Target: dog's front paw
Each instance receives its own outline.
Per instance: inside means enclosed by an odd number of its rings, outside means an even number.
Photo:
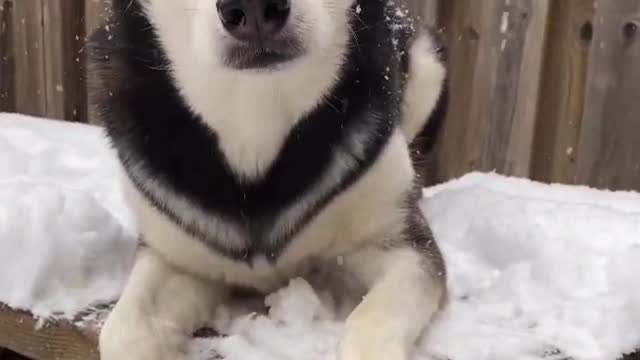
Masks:
[[[345,338],[339,345],[337,360],[408,360],[409,358],[407,353],[402,344],[394,343],[394,340],[376,339],[365,339],[364,337],[356,340]]]
[[[115,316],[109,317],[100,333],[99,346],[101,360],[185,360],[186,356],[181,350],[184,339],[179,335],[156,328],[140,318],[136,321],[132,319],[125,319],[117,314],[112,314]]]
[[[361,322],[358,324],[348,324],[343,338],[339,345],[337,360],[409,360],[407,344],[388,330],[385,323],[367,323]]]

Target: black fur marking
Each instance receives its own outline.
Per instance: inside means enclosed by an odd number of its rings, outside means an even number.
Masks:
[[[232,259],[250,262],[255,255],[264,255],[274,262],[296,234],[331,200],[354,183],[367,171],[384,149],[399,120],[404,84],[401,60],[396,48],[407,50],[408,34],[386,22],[387,0],[360,0],[362,10],[352,24],[357,43],[352,43],[339,81],[331,91],[330,104],[319,106],[293,129],[279,155],[262,179],[247,182],[233,173],[218,145],[217,135],[189,111],[167,72],[168,64],[151,26],[143,14],[137,0],[112,0],[113,17],[109,32],[101,29],[93,37],[90,46],[90,66],[94,80],[91,97],[125,168],[129,171],[135,166],[142,166],[147,177],[185,198],[205,213],[236,225],[247,244],[240,249],[231,249],[193,224],[186,223],[152,192],[144,191],[146,179],[132,178],[135,184],[154,205],[189,233],[205,242],[211,249]],[[312,189],[330,166],[335,149],[349,149],[344,145],[364,131],[370,135],[362,156],[353,154],[357,164],[343,174],[342,181],[309,210],[290,231],[278,239],[265,239],[278,215]]]
[[[407,207],[408,209],[406,222],[407,226],[404,234],[406,243],[400,244],[406,246],[407,244],[413,248],[422,252],[426,259],[425,265],[434,276],[446,279],[447,275],[447,269],[439,247],[429,224],[418,204],[422,196],[422,187],[417,185],[407,201]]]

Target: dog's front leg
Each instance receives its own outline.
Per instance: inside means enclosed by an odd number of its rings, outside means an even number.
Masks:
[[[368,288],[368,293],[347,320],[344,336],[340,344],[338,360],[407,360],[416,341],[440,307],[444,299],[446,290],[444,268],[438,269],[440,262],[439,253],[433,254],[408,246],[399,248],[389,247],[370,247],[346,258],[344,264],[362,280]],[[431,256],[435,256],[436,262],[432,261]]]
[[[127,285],[118,303],[106,322],[101,332],[100,344],[101,360],[179,360],[185,358],[185,346],[192,333],[210,319],[214,308],[222,300],[224,293],[223,288],[181,272],[168,264],[158,255],[150,249],[144,248],[139,255]]]

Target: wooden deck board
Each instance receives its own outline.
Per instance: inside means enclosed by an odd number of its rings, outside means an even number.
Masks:
[[[109,304],[84,311],[76,315],[74,319],[70,320],[49,321],[42,326],[38,326],[38,322],[32,315],[27,312],[13,310],[0,302],[0,360],[5,360],[2,356],[2,349],[6,349],[34,360],[99,360],[99,353],[97,348],[99,331],[103,321],[109,313],[112,308]],[[194,333],[194,338],[213,338],[221,335],[211,328],[203,328]],[[213,356],[212,359],[220,359],[220,357]]]
[[[97,349],[97,332],[90,329],[83,329],[67,321],[59,321],[47,323],[38,329],[37,322],[29,313],[13,310],[4,305],[0,305],[0,348],[5,348],[35,360],[99,360],[99,355]]]

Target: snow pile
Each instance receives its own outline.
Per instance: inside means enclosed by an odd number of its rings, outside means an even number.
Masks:
[[[561,360],[613,360],[640,346],[640,282],[635,278],[640,271],[640,195],[635,193],[614,193],[575,187],[542,184],[490,174],[473,174],[425,191],[424,211],[430,221],[448,262],[451,303],[417,346],[415,360]],[[80,308],[116,298],[131,265],[135,244],[131,219],[120,197],[117,165],[99,132],[95,128],[0,115],[0,239],[0,300],[47,317],[54,310],[90,323],[104,318],[75,314]],[[213,325],[226,336],[212,339],[196,339],[191,345],[193,359],[208,360],[220,355],[229,360],[331,360],[344,323],[323,294],[319,294],[302,279],[294,279],[289,286],[266,298],[267,314],[254,313],[251,309],[222,308]]]
[[[425,335],[417,349],[416,360],[514,360],[541,359],[614,360],[640,346],[640,284],[636,279],[640,271],[640,194],[610,193],[575,187],[545,185],[523,180],[483,174],[470,174],[462,179],[425,191],[424,211],[430,220],[449,265],[451,302],[429,333]],[[194,352],[207,355],[195,358],[205,360],[215,351],[228,360],[262,359],[266,360],[331,359],[342,327],[340,320],[335,317],[329,304],[324,304],[304,281],[294,280],[289,287],[268,298],[267,305],[272,306],[267,316],[252,314],[230,320],[219,320],[216,327],[230,336],[213,340],[199,340],[193,343]]]
[[[446,257],[450,271],[450,285],[453,301],[426,345],[434,352],[447,355],[451,359],[537,359],[594,359],[611,360],[640,346],[640,283],[637,278],[640,266],[640,194],[614,193],[559,185],[549,186],[524,180],[503,178],[496,175],[474,174],[426,192],[429,198],[423,206]]]
[[[0,221],[0,300],[15,308],[31,310],[34,314],[46,317],[56,314],[75,314],[95,302],[116,299],[129,270],[135,245],[129,217],[120,194],[117,176],[117,165],[99,129],[88,126],[41,120],[23,116],[2,114],[0,118]]]

